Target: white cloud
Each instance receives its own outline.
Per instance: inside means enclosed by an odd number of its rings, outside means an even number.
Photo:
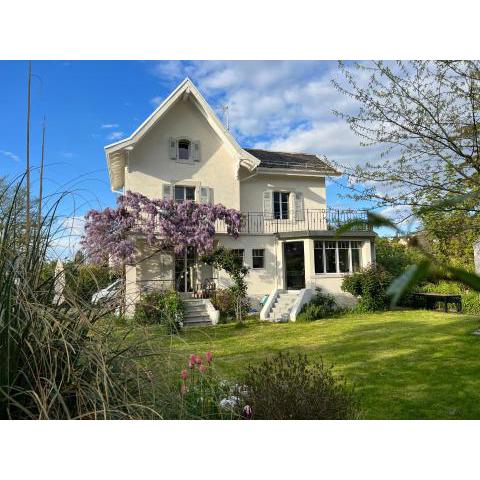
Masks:
[[[109,129],[118,128],[119,126],[119,124],[115,123],[105,123],[107,124],[102,124],[101,127],[103,129]]]
[[[121,139],[124,135],[124,132],[120,131],[113,131],[115,132],[111,132],[107,137],[108,140],[117,140]]]
[[[157,107],[162,103],[163,99],[163,97],[159,96],[155,96],[150,100],[151,104]]]
[[[358,107],[355,101],[339,92],[331,83],[334,78],[341,84],[345,83],[335,62],[306,61],[198,61],[185,63],[174,61],[157,63],[153,73],[173,87],[187,75],[192,79],[222,119],[222,105],[227,104],[229,108],[229,121],[232,132],[243,146],[256,146],[275,150],[300,151],[325,155],[332,163],[350,166],[381,161],[379,148],[368,148],[360,146],[360,139],[352,133],[346,122],[335,116],[333,110],[352,114]],[[368,74],[358,72],[362,86],[368,81]]]
[[[10,151],[2,150],[0,150],[0,154],[1,154],[6,157],[17,162],[21,160],[20,159],[17,155]]]

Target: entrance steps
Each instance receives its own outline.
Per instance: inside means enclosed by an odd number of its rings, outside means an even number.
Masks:
[[[299,293],[299,291],[286,290],[288,291],[279,292],[270,310],[266,319],[273,322],[287,322],[289,319],[290,313]]]
[[[184,316],[184,327],[203,326],[212,325],[212,321],[209,314],[207,302],[203,299],[185,298],[184,297],[183,301],[185,309]]]

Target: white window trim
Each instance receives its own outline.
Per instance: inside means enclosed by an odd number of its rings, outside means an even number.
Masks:
[[[272,219],[276,221],[291,221],[292,219],[291,197],[292,193],[294,194],[293,190],[281,189],[272,189]],[[274,198],[276,193],[288,193],[287,210],[287,218],[281,218],[283,212],[282,205],[282,201],[279,202],[280,206],[280,218],[275,218],[275,202]],[[292,213],[295,215],[295,212]]]
[[[252,248],[251,251],[252,269],[253,270],[258,271],[265,270],[265,253],[266,249],[264,248]],[[253,254],[253,250],[263,250],[263,267],[254,267],[253,264],[253,260],[254,256]]]

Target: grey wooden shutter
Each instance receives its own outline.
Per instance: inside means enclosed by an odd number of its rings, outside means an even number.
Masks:
[[[294,198],[295,200],[295,220],[298,221],[303,221],[304,219],[304,196],[302,192],[295,192]]]
[[[264,218],[267,219],[271,219],[272,217],[273,204],[272,195],[272,191],[268,190],[270,191],[264,191],[263,194],[263,210]]]
[[[163,199],[166,200],[170,200],[172,199],[172,195],[173,187],[171,184],[164,183],[163,186]]]
[[[169,140],[169,153],[170,159],[174,160],[177,159],[177,141],[172,137],[170,137]]]
[[[193,143],[192,141],[193,155],[193,160],[198,162],[201,161],[201,154],[200,145],[200,141],[194,141]]]
[[[200,189],[200,203],[210,203],[210,188],[205,186],[201,186]]]

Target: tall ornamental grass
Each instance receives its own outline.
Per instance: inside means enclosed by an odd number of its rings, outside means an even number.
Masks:
[[[11,185],[0,191],[0,204],[5,205],[0,216],[0,419],[96,419],[157,418],[148,378],[134,360],[140,353],[133,347],[125,347],[103,322],[98,322],[106,312],[93,307],[83,299],[70,296],[52,305],[54,278],[45,274],[47,254],[55,237],[56,212],[61,200],[56,201],[42,217],[25,228],[25,218],[20,185]]]

